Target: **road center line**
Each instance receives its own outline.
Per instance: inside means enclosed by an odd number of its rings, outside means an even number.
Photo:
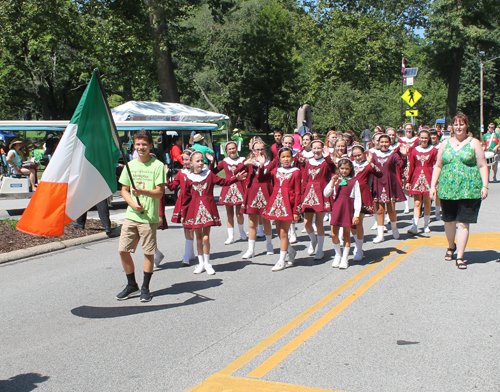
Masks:
[[[380,261],[370,264],[357,274],[339,286],[334,290],[277,331],[245,353],[219,372],[217,374],[230,376],[249,362],[281,338],[326,305],[336,297],[374,269],[381,263],[387,259],[393,254],[402,248],[405,245],[402,243],[398,245],[386,255],[381,258]]]
[[[384,276],[409,255],[419,247],[417,246],[411,246],[405,253],[399,256],[380,271],[363,284],[357,289],[309,327],[295,338],[288,343],[249,374],[248,377],[256,378],[260,378],[264,376],[308,339],[329,322],[343,310],[358,298]]]

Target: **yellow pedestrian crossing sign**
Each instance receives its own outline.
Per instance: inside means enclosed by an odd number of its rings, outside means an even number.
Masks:
[[[406,110],[406,117],[414,117],[418,116],[418,110],[410,109],[412,110]]]
[[[415,105],[422,96],[417,90],[412,87],[410,87],[401,97],[408,105],[413,106]]]

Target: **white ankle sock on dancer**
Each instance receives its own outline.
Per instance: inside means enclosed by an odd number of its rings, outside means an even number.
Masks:
[[[426,232],[426,233],[430,232],[429,224],[430,222],[430,215],[424,215],[424,232]]]
[[[393,234],[393,238],[395,239],[399,239],[399,232],[397,228],[397,222],[391,222],[391,229]]]
[[[187,240],[186,238],[185,243],[185,250],[182,262],[185,265],[190,265],[190,254],[193,250],[193,240]]]
[[[314,258],[315,260],[319,260],[323,258],[324,256],[324,254],[323,249],[325,236],[324,235],[322,236],[318,235],[317,238],[317,246],[316,253]]]
[[[196,266],[194,270],[194,274],[198,274],[203,272],[205,269],[204,255],[198,255],[199,264]]]
[[[235,242],[234,237],[234,228],[227,228],[228,236],[228,237],[224,244],[227,245],[231,244]]]
[[[373,239],[373,243],[379,243],[384,241],[384,232],[385,226],[377,226],[377,236]]]
[[[339,265],[339,269],[344,269],[348,268],[349,264],[348,262],[348,258],[350,250],[350,246],[344,246],[343,252],[340,264]]]
[[[308,249],[308,254],[310,255],[314,255],[316,252],[317,239],[316,234],[314,232],[308,233],[308,235],[310,239],[310,243]]]
[[[216,274],[215,273],[215,271],[210,263],[210,254],[205,254],[203,255],[204,261],[204,266],[207,273],[207,274],[212,275]]]
[[[242,224],[238,224],[239,231],[240,237],[242,240],[246,240],[248,239],[246,233],[244,229],[244,225]]]

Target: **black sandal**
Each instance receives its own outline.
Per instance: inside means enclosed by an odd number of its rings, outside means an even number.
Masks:
[[[454,248],[447,248],[447,250],[444,258],[446,261],[450,261],[453,260],[453,256],[457,249],[457,248],[456,244],[454,244]]]
[[[457,258],[456,260],[456,264],[457,268],[462,270],[463,269],[467,269],[467,266],[462,258]]]

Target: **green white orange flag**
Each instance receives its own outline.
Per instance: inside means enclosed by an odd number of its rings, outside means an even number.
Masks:
[[[65,225],[75,220],[86,211],[115,192],[117,188],[117,182],[115,172],[120,153],[118,136],[113,119],[101,87],[98,70],[94,70],[93,76],[82,97],[76,110],[59,143],[41,179],[38,187],[16,227],[18,231],[41,236],[59,236],[63,234]]]

